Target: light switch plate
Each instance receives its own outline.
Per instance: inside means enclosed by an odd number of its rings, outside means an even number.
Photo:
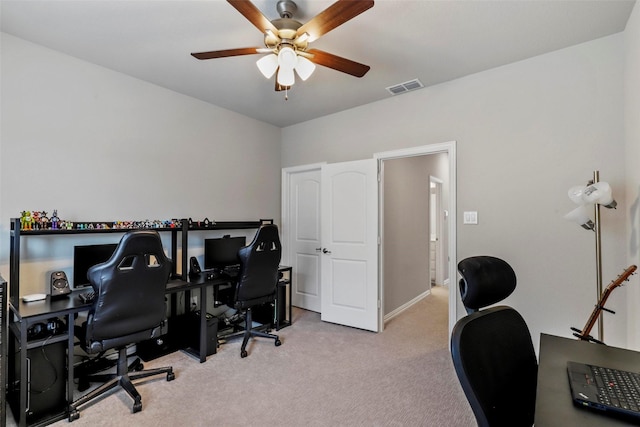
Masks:
[[[464,213],[463,220],[463,224],[478,224],[478,212],[476,211],[465,211]]]

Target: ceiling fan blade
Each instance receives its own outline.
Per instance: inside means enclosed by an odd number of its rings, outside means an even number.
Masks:
[[[226,0],[261,32],[264,33],[268,29],[272,31],[273,33],[278,34],[278,30],[260,11],[254,4],[247,0]]]
[[[301,26],[297,31],[297,35],[300,36],[306,32],[310,36],[308,41],[311,42],[362,13],[375,5],[373,0],[339,0],[333,4],[306,23]]]
[[[219,58],[226,57],[246,55],[261,53],[257,51],[262,48],[254,48],[247,48],[231,49],[214,51],[194,53],[191,53],[191,55],[198,59],[202,60]]]
[[[307,50],[308,53],[315,55],[310,60],[316,64],[320,65],[358,77],[362,77],[369,71],[370,66],[362,64],[316,49]]]

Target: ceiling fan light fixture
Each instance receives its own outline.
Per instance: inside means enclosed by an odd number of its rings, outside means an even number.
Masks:
[[[284,86],[291,86],[295,83],[295,79],[294,72],[293,68],[289,69],[290,68],[283,68],[282,65],[279,69],[277,76],[277,81],[279,85]]]
[[[279,64],[278,63],[278,56],[274,54],[270,54],[263,57],[256,62],[258,68],[264,77],[268,79],[272,77],[278,68]]]
[[[297,64],[295,69],[299,77],[304,81],[305,81],[311,76],[314,71],[316,67],[314,63],[306,58],[299,55],[297,59]]]
[[[297,64],[297,56],[296,52],[292,48],[288,46],[284,46],[279,50],[278,57],[278,63],[282,71],[283,68],[291,71],[292,73]]]

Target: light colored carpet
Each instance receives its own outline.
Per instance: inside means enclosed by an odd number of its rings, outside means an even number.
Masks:
[[[448,348],[447,325],[447,293],[445,289],[436,287],[431,295],[388,322],[384,331],[378,334],[322,322],[318,313],[294,309],[294,324],[278,332],[283,343],[281,347],[275,347],[272,340],[255,339],[248,346],[249,356],[243,360],[239,354],[240,340],[233,340],[223,346],[203,364],[182,352],[177,352],[146,363],[146,367],[173,365],[177,380],[168,383],[161,376],[136,385],[143,398],[143,411],[131,415],[131,400],[124,391],[118,390],[85,408],[73,426],[175,426],[422,426],[455,427],[476,426],[475,420],[454,372]],[[68,426],[67,420],[58,422],[55,426]]]

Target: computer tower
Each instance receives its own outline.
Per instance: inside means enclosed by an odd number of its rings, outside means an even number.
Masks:
[[[20,372],[19,344],[15,338],[12,342],[11,355],[10,377],[8,400],[17,423],[21,422],[22,415],[19,410],[20,404],[20,391],[22,386],[26,386],[28,391],[27,402],[26,423],[31,424],[59,414],[65,411],[67,405],[66,396],[66,381],[67,377],[66,358],[67,341],[65,340],[32,348],[27,350],[27,385],[20,384]]]
[[[210,313],[206,313],[206,355],[208,356],[217,353],[217,347],[218,319]],[[195,350],[200,351],[200,311],[194,311],[189,314],[187,330],[189,338],[189,342],[188,345]]]

